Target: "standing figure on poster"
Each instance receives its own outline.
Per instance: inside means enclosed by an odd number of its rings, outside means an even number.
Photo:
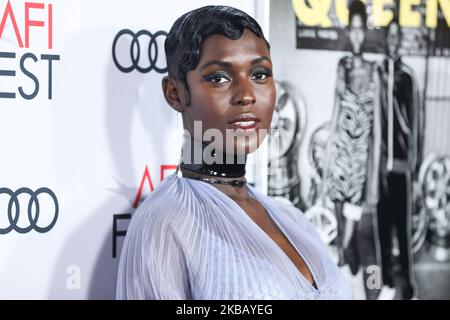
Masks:
[[[386,29],[386,57],[378,68],[381,84],[380,98],[382,114],[382,135],[380,173],[380,200],[378,204],[379,233],[381,249],[383,282],[386,286],[398,288],[396,298],[403,299],[411,299],[414,295],[412,267],[411,220],[413,197],[413,181],[415,181],[420,167],[423,135],[423,110],[420,103],[420,97],[413,70],[403,63],[399,52],[402,36],[402,31],[397,19],[393,19]],[[398,244],[399,254],[399,268],[395,271],[392,254],[392,243],[394,233]]]
[[[334,204],[338,228],[336,241],[340,265],[349,264],[352,274],[357,274],[362,264],[365,284],[369,275],[367,271],[368,266],[378,264],[374,229],[376,224],[375,214],[378,197],[378,171],[381,134],[379,100],[379,80],[376,73],[376,65],[363,57],[363,46],[367,25],[367,14],[365,4],[360,1],[352,1],[349,6],[349,23],[348,32],[351,48],[351,55],[345,56],[339,61],[337,75],[334,107],[331,126],[331,133],[327,148],[327,162],[324,183],[325,191]],[[365,285],[366,297],[370,299],[376,298],[379,288],[369,288]]]

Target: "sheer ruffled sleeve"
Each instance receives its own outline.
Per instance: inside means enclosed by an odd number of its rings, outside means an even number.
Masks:
[[[130,224],[122,250],[119,266],[116,293],[116,299],[190,299],[189,284],[185,259],[182,247],[169,217],[170,213],[166,203],[162,204],[152,202],[152,207],[147,200],[135,214]]]

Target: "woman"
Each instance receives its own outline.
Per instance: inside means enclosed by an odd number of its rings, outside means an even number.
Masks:
[[[339,265],[348,263],[353,274],[357,274],[360,263],[365,266],[377,264],[375,251],[374,224],[374,215],[378,198],[378,175],[380,144],[380,132],[379,87],[375,64],[364,59],[362,49],[365,36],[367,17],[365,6],[360,0],[350,2],[349,11],[349,23],[348,32],[351,46],[352,54],[343,58],[339,61],[335,95],[335,104],[333,112],[331,127],[331,136],[328,147],[328,162],[325,183],[325,189],[334,204],[338,227],[337,243],[339,256]]]
[[[206,6],[184,14],[174,24],[167,37],[165,45],[169,75],[163,79],[163,91],[168,104],[182,115],[185,132],[182,161],[179,167],[182,177],[174,174],[166,178],[137,210],[129,227],[122,251],[118,274],[117,299],[302,299],[315,298],[336,299],[349,297],[347,289],[338,269],[328,257],[327,250],[312,226],[295,207],[279,203],[261,194],[245,182],[245,156],[258,147],[270,125],[275,102],[275,91],[269,45],[263,35],[260,27],[254,19],[237,9],[221,6]],[[229,139],[230,131],[236,135]],[[222,148],[209,148],[214,144]],[[209,135],[215,133],[214,139]]]

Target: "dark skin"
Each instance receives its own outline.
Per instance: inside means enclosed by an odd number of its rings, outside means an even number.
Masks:
[[[187,104],[187,94],[183,85],[180,81],[170,76],[164,77],[162,84],[165,97],[169,105],[177,111],[182,113],[184,128],[193,135],[193,121],[202,121],[203,130],[210,128],[216,128],[222,132],[225,138],[225,131],[232,129],[229,122],[240,113],[250,112],[256,115],[259,119],[256,131],[269,129],[275,104],[275,86],[272,74],[272,64],[270,58],[270,52],[265,42],[251,31],[246,29],[240,39],[232,40],[220,35],[211,35],[202,42],[200,59],[196,69],[188,72],[187,77],[187,83],[189,88],[190,104]],[[286,254],[309,283],[314,284],[313,277],[305,262],[275,223],[262,205],[250,196],[247,186],[239,187],[228,185],[212,184],[218,189],[237,203],[243,210]],[[233,141],[236,148],[238,143],[245,143],[243,150],[248,153],[256,149],[261,143],[262,139],[252,138],[248,141],[244,142]],[[181,168],[184,177],[201,176],[207,176]],[[236,179],[244,180],[245,175]]]

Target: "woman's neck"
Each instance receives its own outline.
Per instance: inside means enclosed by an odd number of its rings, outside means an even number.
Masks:
[[[212,180],[217,183],[210,183],[215,187],[234,200],[243,200],[249,197],[246,184],[245,173],[246,155],[239,156],[231,155],[224,152],[208,148],[208,143],[200,142],[189,137],[185,137],[183,142],[182,159],[180,166],[180,170],[183,176],[187,178],[193,178],[207,182]],[[233,184],[226,184],[232,180]]]
[[[354,67],[357,67],[355,68],[361,67],[364,61],[362,54],[357,54],[353,56],[353,63]]]
[[[250,197],[249,194],[247,185],[245,184],[241,186],[236,186],[224,184],[210,184],[215,187],[226,195],[232,199],[237,201],[242,200],[246,200]],[[181,167],[180,168],[183,177],[190,178],[198,177],[207,178],[211,178],[211,176],[206,174],[200,173]],[[243,177],[233,178],[233,180],[237,180],[244,181],[246,176],[241,176]],[[226,180],[230,178],[214,177],[215,179],[222,180]]]

